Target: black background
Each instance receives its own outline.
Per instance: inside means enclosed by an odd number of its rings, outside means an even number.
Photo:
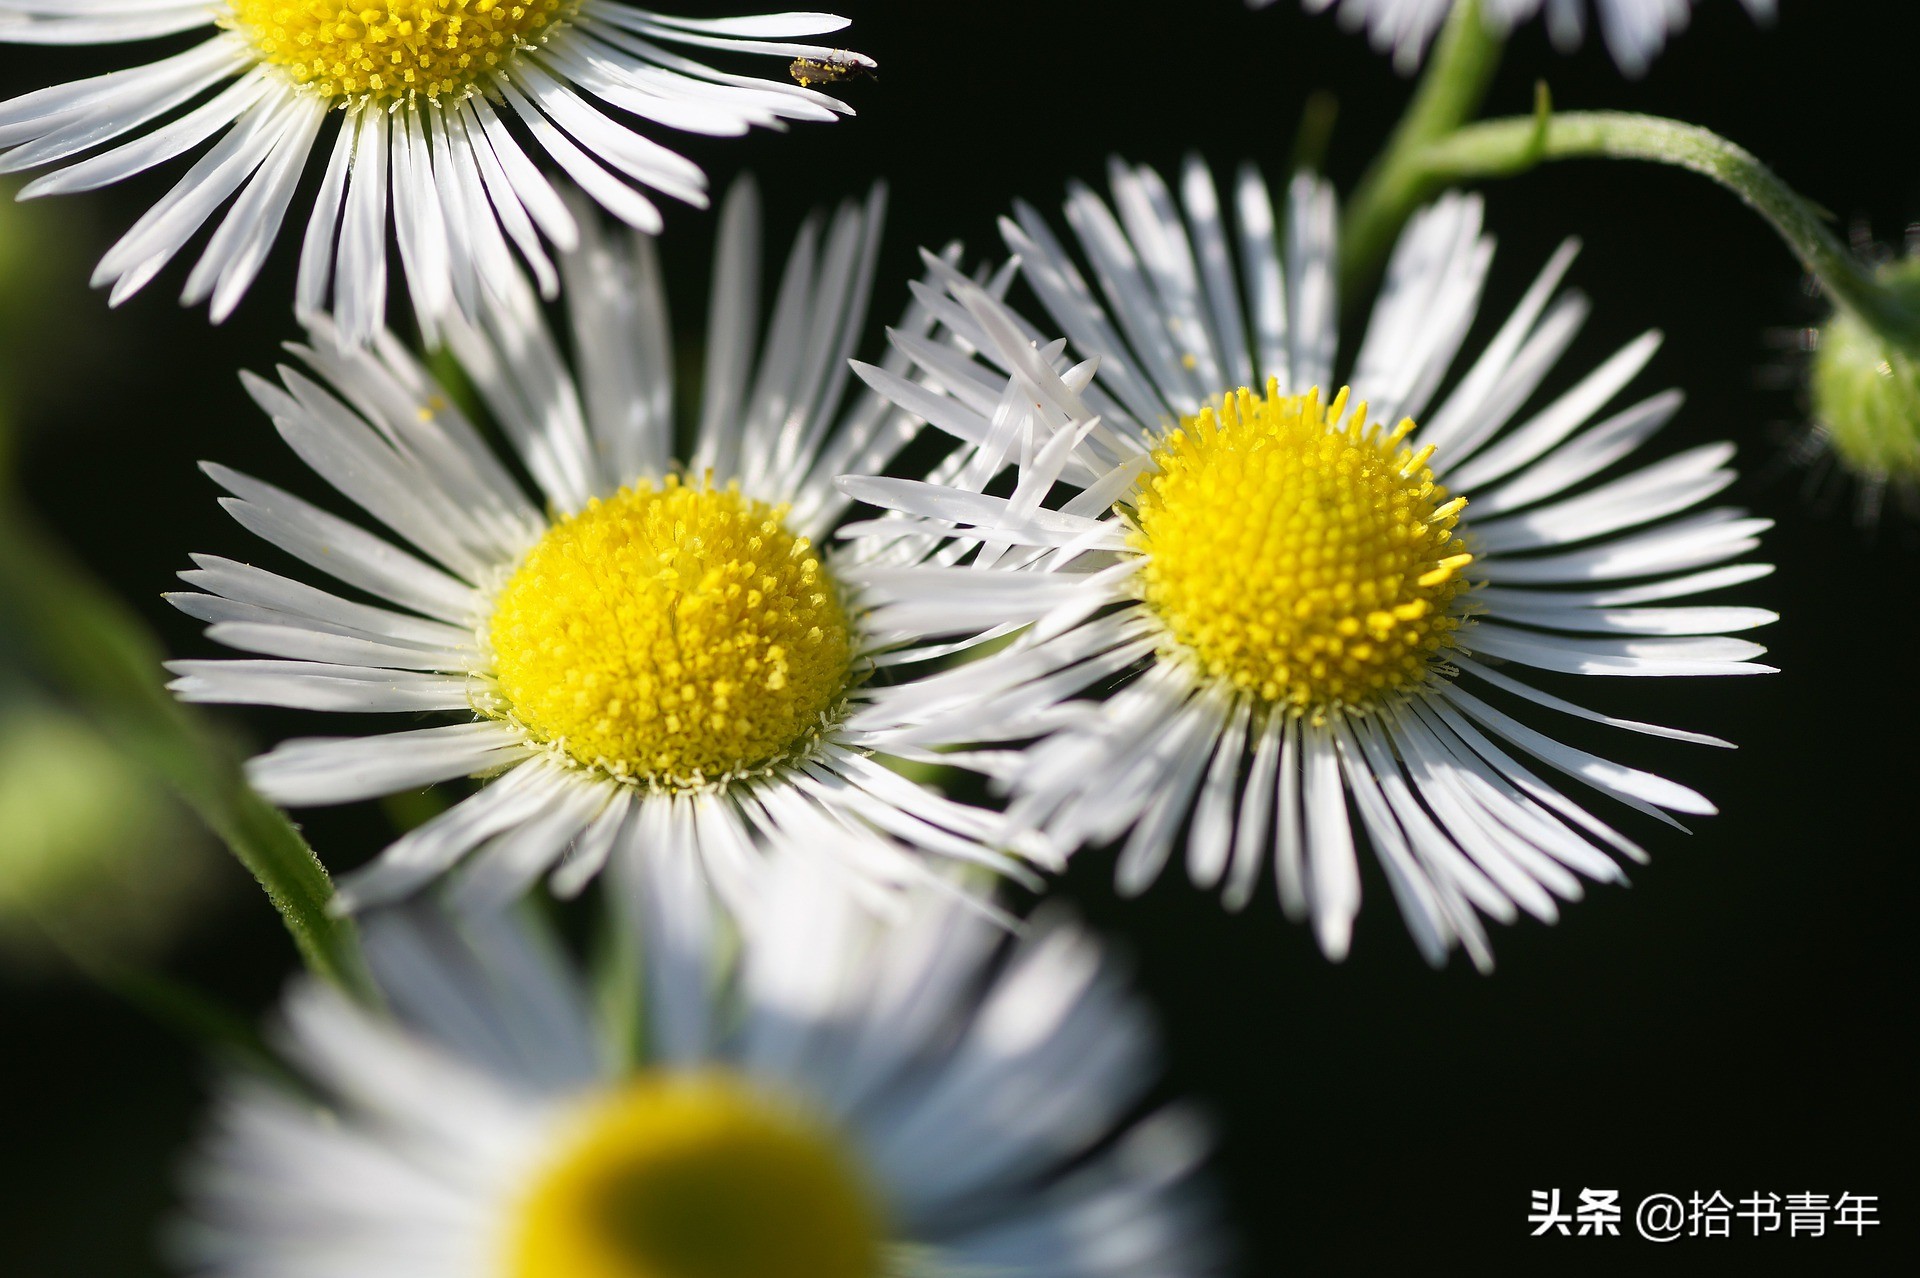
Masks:
[[[1779,521],[1764,547],[1779,573],[1738,593],[1784,617],[1761,635],[1783,673],[1768,678],[1579,690],[1615,711],[1728,736],[1738,752],[1598,736],[1616,756],[1696,785],[1723,808],[1686,837],[1618,811],[1605,812],[1654,853],[1629,890],[1598,888],[1551,929],[1529,921],[1496,933],[1497,975],[1421,965],[1371,864],[1353,958],[1334,967],[1278,915],[1269,883],[1239,917],[1171,874],[1140,901],[1115,900],[1106,855],[1086,853],[1062,889],[1128,949],[1165,1026],[1173,1089],[1205,1103],[1223,1132],[1218,1166],[1251,1274],[1546,1269],[1554,1272],[1701,1271],[1728,1261],[1749,1272],[1888,1273],[1915,1236],[1912,1044],[1916,646],[1920,535],[1911,521],[1856,528],[1847,499],[1814,501],[1784,451],[1805,409],[1781,345],[1820,313],[1780,243],[1728,195],[1689,175],[1637,165],[1582,163],[1550,168],[1488,188],[1488,222],[1500,242],[1476,343],[1490,332],[1561,237],[1586,241],[1571,281],[1594,296],[1595,312],[1550,392],[1650,325],[1668,337],[1636,392],[1680,385],[1689,404],[1659,446],[1737,439],[1746,476],[1733,498]],[[999,254],[993,219],[1017,195],[1054,210],[1069,175],[1100,182],[1110,153],[1168,168],[1195,149],[1223,169],[1247,157],[1282,169],[1307,92],[1333,90],[1342,108],[1327,168],[1344,191],[1380,142],[1412,87],[1358,39],[1283,2],[1251,14],[1235,0],[1130,3],[842,3],[856,23],[843,40],[880,60],[880,79],[848,86],[858,119],[741,141],[686,140],[719,188],[744,167],[761,176],[774,235],[783,240],[805,210],[887,176],[895,198],[875,318],[897,312],[917,245],[964,239],[973,254]],[[218,331],[173,304],[182,265],[117,313],[83,289],[86,266],[179,175],[181,167],[55,208],[79,249],[14,354],[43,370],[23,413],[26,481],[40,513],[184,655],[212,648],[157,599],[192,549],[254,555],[190,462],[209,456],[318,495],[242,393],[233,370],[268,367],[289,336],[293,246],[285,242],[238,315]],[[1642,109],[1704,124],[1750,146],[1809,197],[1890,241],[1920,212],[1920,101],[1911,88],[1920,6],[1787,0],[1773,31],[1758,31],[1731,0],[1708,0],[1643,82],[1623,81],[1597,44],[1562,57],[1533,25],[1511,42],[1488,112],[1524,111],[1541,76],[1561,107]],[[145,1275],[174,1164],[201,1107],[207,1071],[195,1050],[85,986],[5,979],[0,1032],[7,1084],[0,1103],[0,1273],[34,1275]],[[1527,1240],[1529,1189],[1619,1188],[1629,1205],[1650,1192],[1878,1193],[1884,1224],[1868,1236],[1651,1244],[1624,1238]],[[294,962],[273,916],[232,869],[223,901],[180,947],[170,967],[251,1011],[265,1007]],[[701,319],[711,218],[675,208],[663,244],[682,330]],[[123,51],[1,49],[0,82],[9,94],[116,65]],[[303,814],[313,843],[336,868],[358,863],[382,835],[377,809]],[[316,728],[311,716],[230,715],[261,742]]]

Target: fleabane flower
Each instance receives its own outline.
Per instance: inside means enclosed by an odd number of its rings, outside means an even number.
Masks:
[[[501,916],[455,928],[433,914],[370,918],[364,937],[391,1013],[378,1015],[311,981],[291,991],[277,1041],[309,1092],[249,1077],[228,1084],[188,1178],[188,1217],[173,1241],[192,1274],[407,1276],[411,1278],[856,1278],[962,1275],[1152,1278],[1218,1272],[1217,1215],[1196,1174],[1206,1136],[1184,1111],[1165,1107],[1133,1121],[1157,1071],[1151,1024],[1095,941],[1066,921],[1039,922],[1017,941],[961,904],[919,892],[898,926],[882,926],[810,867],[778,866],[779,887],[742,939],[715,916],[691,857],[671,855],[647,864],[638,896],[644,923],[618,946],[629,996],[598,1003],[543,932]]]
[[[1337,8],[1338,21],[1350,29],[1364,27],[1377,51],[1393,53],[1396,66],[1405,73],[1417,67],[1429,42],[1459,0],[1301,0],[1305,8],[1314,14]],[[1592,0],[1604,42],[1621,71],[1632,78],[1643,75],[1670,36],[1685,30],[1694,0]],[[1489,27],[1503,34],[1544,11],[1550,37],[1562,50],[1576,47],[1585,36],[1587,0],[1481,0],[1482,16]],[[1775,0],[1740,0],[1755,20],[1771,20],[1775,11]],[[1254,7],[1264,7],[1274,0],[1249,0]]]
[[[216,323],[233,311],[268,255],[313,152],[329,153],[304,234],[295,303],[303,316],[331,310],[344,339],[364,344],[385,321],[390,223],[415,314],[430,337],[450,311],[476,315],[483,291],[525,260],[550,296],[556,277],[542,239],[565,251],[578,241],[578,221],[535,161],[543,156],[606,209],[640,230],[658,231],[661,214],[639,187],[704,206],[705,176],[696,165],[631,125],[725,136],[790,120],[830,120],[846,106],[810,88],[710,68],[682,49],[867,61],[795,39],[840,30],[846,20],[817,12],[700,20],[673,17],[612,0],[387,0],[361,8],[326,0],[0,0],[0,41],[56,45],[118,43],[217,27],[210,39],[160,60],[0,102],[0,173],[59,166],[24,186],[20,198],[102,188],[213,142],[176,185],[106,253],[91,280],[117,305],[150,281],[231,198],[232,203],[186,280],[183,303],[208,302]]]
[[[1482,966],[1491,962],[1481,917],[1552,919],[1588,878],[1621,878],[1610,851],[1639,859],[1643,850],[1541,777],[1557,771],[1658,819],[1715,810],[1696,791],[1565,743],[1519,716],[1566,716],[1660,737],[1722,745],[1711,738],[1609,716],[1535,685],[1533,673],[1619,677],[1757,673],[1760,646],[1725,635],[1774,620],[1755,608],[1676,603],[1765,575],[1768,566],[1735,563],[1767,523],[1723,507],[1686,514],[1734,481],[1731,444],[1706,445],[1618,474],[1681,404],[1673,391],[1600,415],[1654,354],[1659,335],[1646,333],[1554,398],[1525,411],[1587,314],[1584,299],[1557,291],[1576,247],[1558,251],[1483,352],[1454,375],[1493,253],[1478,199],[1452,194],[1417,215],[1398,244],[1357,359],[1335,380],[1335,214],[1332,190],[1312,177],[1294,181],[1284,239],[1260,175],[1242,171],[1231,230],[1208,170],[1190,162],[1174,194],[1154,171],[1115,164],[1112,206],[1078,186],[1066,210],[1099,292],[1035,210],[1022,206],[1002,231],[1063,340],[1047,342],[1026,319],[949,272],[939,313],[985,360],[968,362],[908,335],[899,340],[941,390],[867,368],[869,383],[971,446],[954,483],[850,477],[847,490],[892,512],[854,532],[943,532],[966,562],[911,577],[879,570],[865,577],[878,624],[1026,627],[1010,646],[923,685],[901,729],[1028,746],[968,756],[1011,794],[1010,822],[1055,851],[1118,842],[1118,886],[1140,892],[1182,846],[1193,878],[1242,904],[1270,862],[1288,915],[1308,918],[1329,957],[1346,954],[1362,891],[1356,849],[1370,842],[1422,954],[1438,964],[1457,941]]]
[[[491,778],[476,794],[402,837],[372,866],[342,883],[342,908],[404,895],[468,858],[458,897],[473,907],[508,901],[556,861],[555,889],[577,891],[607,860],[671,844],[695,848],[730,901],[748,903],[767,849],[799,844],[878,891],[925,875],[924,852],[1015,868],[988,848],[993,818],[910,781],[872,756],[891,753],[892,734],[852,724],[855,715],[909,693],[914,634],[872,629],[843,571],[871,554],[827,542],[849,503],[832,482],[842,470],[880,466],[918,427],[850,378],[846,362],[864,322],[881,221],[881,193],[802,227],[758,350],[758,197],[743,182],[722,210],[695,446],[676,459],[674,361],[654,247],[646,236],[603,240],[583,218],[583,247],[563,259],[575,374],[526,287],[483,312],[483,327],[450,326],[451,349],[540,495],[537,504],[445,390],[389,335],[368,351],[336,347],[324,326],[297,353],[313,373],[282,367],[279,384],[248,375],[246,386],[301,458],[398,542],[226,467],[207,466],[239,523],[352,591],[352,598],[231,559],[199,556],[175,605],[212,625],[208,635],[260,659],[176,661],[174,689],[188,701],[265,704],[336,712],[451,715],[455,722],[386,734],[287,742],[250,763],[249,777],[271,799],[289,806],[344,803],[477,774]],[[914,306],[902,324],[923,333],[930,318]],[[898,563],[898,545],[870,553]]]

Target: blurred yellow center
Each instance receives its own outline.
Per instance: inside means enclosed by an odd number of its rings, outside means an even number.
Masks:
[[[555,525],[525,559],[499,595],[489,629],[496,673],[510,715],[538,740],[559,746],[577,762],[627,778],[683,788],[743,774],[804,751],[847,690],[852,650],[847,621],[833,585],[809,541],[784,527],[784,511],[728,490],[686,486],[670,477],[661,488],[642,481]]]
[[[1317,393],[1283,397],[1271,381],[1264,396],[1243,388],[1181,423],[1153,454],[1159,470],[1143,479],[1133,497],[1132,547],[1147,557],[1137,588],[1168,629],[1175,646],[1212,676],[1294,712],[1318,715],[1335,708],[1364,709],[1391,691],[1420,685],[1437,653],[1451,645],[1455,621],[1448,608],[1465,584],[1459,573],[1471,559],[1454,533],[1465,498],[1449,500],[1426,465],[1433,449],[1416,452],[1404,442],[1415,424],[1409,419],[1388,433],[1366,423],[1364,404],[1342,425],[1348,392],[1323,406]]]
[[[344,0],[230,0],[232,17],[222,21],[247,35],[265,62],[282,67],[298,85],[310,85],[323,95],[390,100],[464,93],[484,74],[522,47],[539,42],[577,7],[577,0]]]
[[[645,1074],[580,1113],[578,1128],[534,1184],[511,1223],[510,1278],[878,1278],[880,1219],[855,1167],[831,1134],[721,1075],[671,1077]]]

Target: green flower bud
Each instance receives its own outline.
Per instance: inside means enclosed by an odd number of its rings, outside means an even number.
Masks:
[[[1892,342],[1848,310],[1841,309],[1819,332],[1809,375],[1813,423],[1827,449],[1848,472],[1874,489],[1920,487],[1920,355]],[[1920,314],[1920,256],[1890,262],[1879,271],[1880,281]]]

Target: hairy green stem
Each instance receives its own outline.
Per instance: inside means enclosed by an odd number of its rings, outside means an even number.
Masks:
[[[1454,6],[1407,108],[1381,154],[1365,172],[1347,203],[1341,229],[1341,285],[1343,296],[1351,300],[1372,280],[1407,217],[1420,202],[1415,192],[1423,188],[1421,158],[1431,144],[1450,135],[1479,111],[1499,62],[1504,42],[1489,30],[1478,0],[1464,0]]]
[[[1827,225],[1820,210],[1801,197],[1750,152],[1707,129],[1661,118],[1627,113],[1556,113],[1494,120],[1462,128],[1422,149],[1414,165],[1413,179],[1401,194],[1407,212],[1446,184],[1522,172],[1544,161],[1589,158],[1640,160],[1680,168],[1706,177],[1730,191],[1771,225],[1807,271],[1818,279],[1829,296],[1897,345],[1920,352],[1920,315],[1864,267]]]
[[[326,907],[332,891],[328,874],[286,816],[250,789],[232,748],[197,715],[166,692],[160,680],[161,654],[142,624],[96,585],[0,492],[0,623],[0,637],[18,642],[31,665],[56,682],[90,714],[116,746],[179,793],[255,877],[282,918],[311,971],[356,991],[365,987],[350,922],[329,916]]]

